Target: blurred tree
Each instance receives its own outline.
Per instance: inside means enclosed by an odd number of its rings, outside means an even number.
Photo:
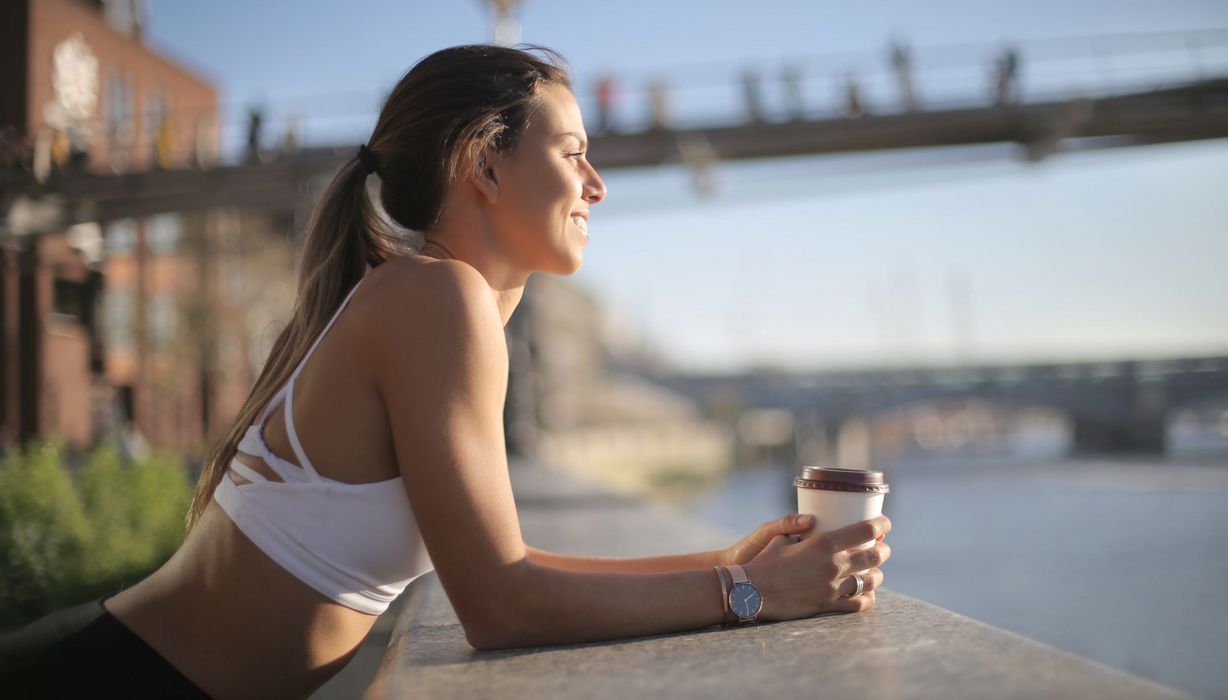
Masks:
[[[11,452],[0,465],[0,628],[18,626],[60,607],[76,604],[122,588],[157,568],[175,551],[183,539],[183,517],[190,499],[191,485],[186,471],[177,459],[158,455],[126,464],[115,445],[102,445],[89,454],[80,470],[70,468],[63,445],[52,443]]]

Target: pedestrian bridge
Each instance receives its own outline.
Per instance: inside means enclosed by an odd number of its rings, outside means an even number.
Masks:
[[[835,444],[841,426],[850,420],[870,418],[906,406],[964,399],[977,399],[1008,406],[1050,407],[1069,416],[1074,426],[1074,449],[1089,452],[1164,452],[1169,412],[1210,401],[1228,399],[1228,356],[1177,359],[905,369],[819,373],[757,373],[732,377],[710,376],[678,376],[657,378],[668,386],[702,402],[715,395],[736,395],[742,408],[782,408],[809,422],[819,421],[829,433],[830,444]]]
[[[682,67],[627,92],[626,100],[618,101],[607,86],[591,97],[589,84],[611,84],[609,74],[577,83],[577,95],[591,121],[589,159],[601,171],[681,163],[691,168],[700,191],[710,186],[708,174],[720,161],[998,143],[1018,144],[1023,158],[1037,161],[1061,150],[1133,146],[1228,137],[1228,29],[1195,32],[1053,40],[1016,45],[935,47],[913,53],[894,46],[888,67],[877,56],[820,56],[785,65],[777,82],[756,67],[743,67],[739,77],[728,67]],[[354,135],[349,142],[311,143],[296,135],[273,145],[259,131],[271,123],[254,111],[247,138],[249,150],[226,162],[140,172],[113,172],[105,168],[40,172],[26,168],[0,167],[0,210],[8,212],[7,231],[21,235],[60,230],[74,224],[226,207],[291,212],[348,159],[353,158],[372,117],[368,109],[355,117]],[[833,69],[849,76],[836,105],[814,93],[833,90],[827,79]],[[769,101],[766,96],[783,92],[783,99]],[[309,116],[293,123],[313,124]]]

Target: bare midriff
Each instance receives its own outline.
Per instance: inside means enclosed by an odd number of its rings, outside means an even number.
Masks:
[[[336,603],[305,585],[258,550],[213,501],[175,555],[154,574],[106,601],[106,608],[198,686],[214,697],[274,697],[303,696],[323,683],[349,661],[377,618]]]

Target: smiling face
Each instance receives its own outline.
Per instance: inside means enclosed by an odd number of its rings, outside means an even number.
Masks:
[[[581,266],[583,249],[588,241],[587,227],[590,207],[604,199],[606,191],[603,181],[586,158],[587,139],[578,105],[569,89],[554,84],[541,89],[539,104],[512,150],[497,157],[496,171],[498,194],[497,203],[491,209],[491,216],[506,252],[516,266],[526,270],[571,274]]]

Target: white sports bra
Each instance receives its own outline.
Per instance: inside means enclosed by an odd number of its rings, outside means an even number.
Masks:
[[[293,422],[293,389],[302,368],[358,289],[355,285],[293,372],[287,384],[270,401],[257,424],[249,427],[237,450],[264,460],[284,481],[272,481],[234,458],[229,467],[251,482],[238,485],[225,473],[212,495],[238,528],[267,556],[309,586],[338,603],[363,613],[380,614],[417,577],[434,569],[421,538],[400,476],[378,482],[350,484],[320,476],[303,450]],[[285,429],[299,466],[272,454],[260,431],[275,408],[284,401]]]

